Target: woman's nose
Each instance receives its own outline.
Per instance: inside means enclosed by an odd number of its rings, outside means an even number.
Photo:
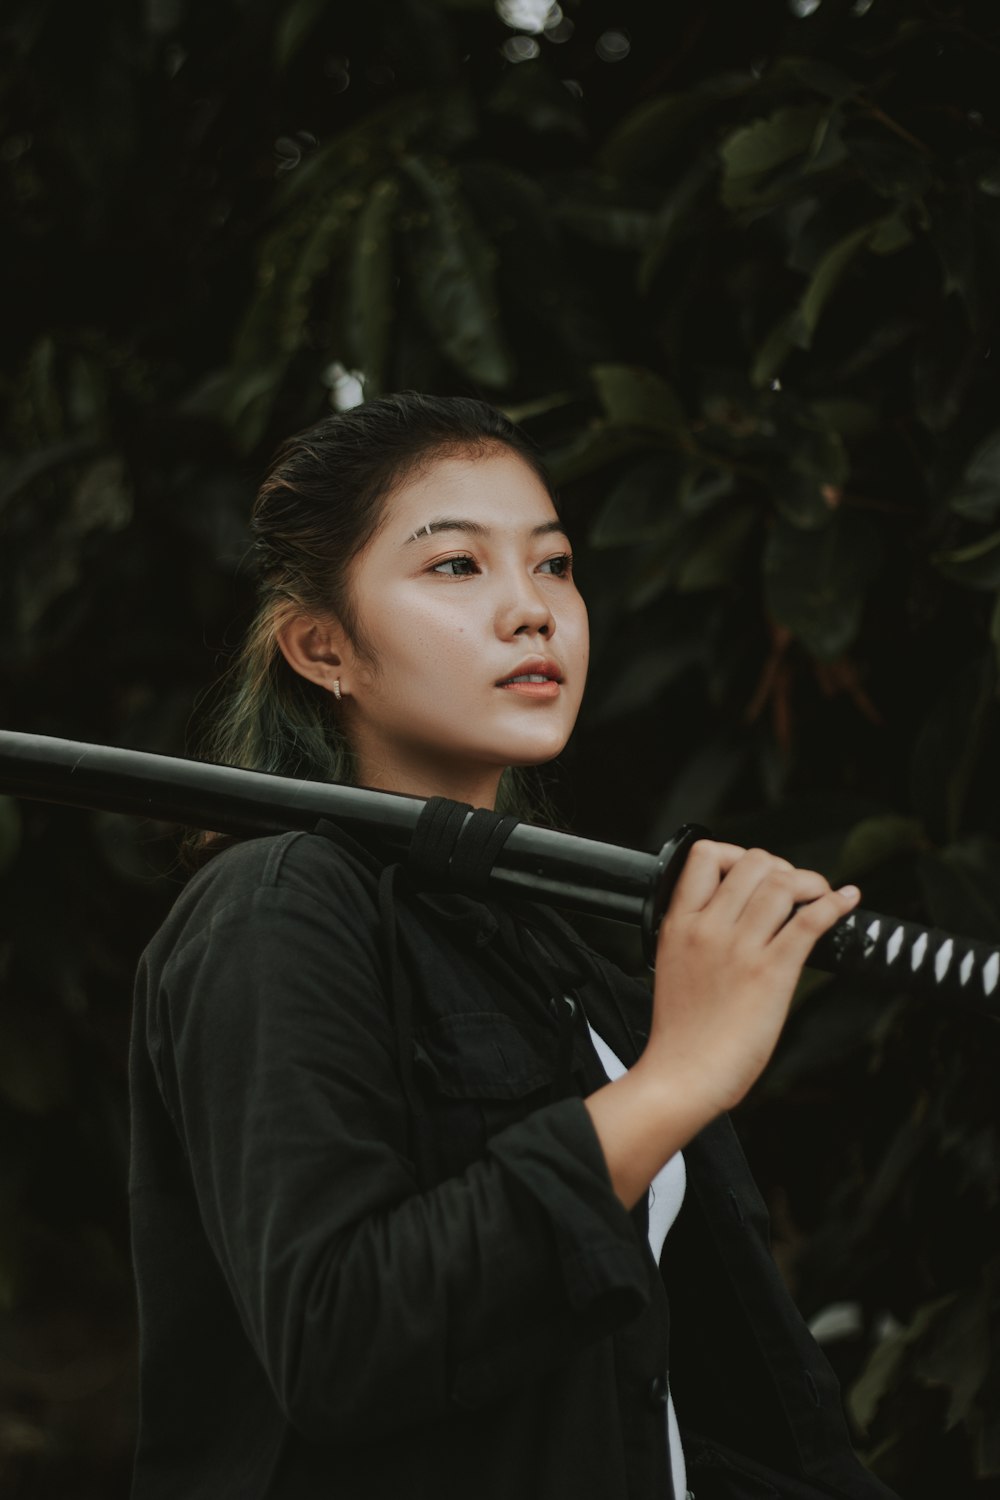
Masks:
[[[499,610],[498,627],[504,638],[524,633],[551,636],[555,627],[555,622],[547,600],[538,587],[530,578],[523,577],[510,585],[505,591],[505,596]]]

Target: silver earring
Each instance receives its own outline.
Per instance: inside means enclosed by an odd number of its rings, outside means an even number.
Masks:
[[[339,703],[342,699],[342,694],[340,680],[339,678],[333,681],[332,687],[333,695]]]

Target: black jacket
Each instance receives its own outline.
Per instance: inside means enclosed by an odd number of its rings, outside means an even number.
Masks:
[[[686,1147],[687,1198],[657,1268],[648,1249],[645,1204],[628,1214],[615,1195],[582,1096],[606,1081],[584,1025],[588,1017],[627,1064],[645,1039],[648,991],[594,955],[562,920],[532,903],[490,903],[413,886],[404,872],[331,831],[250,841],[219,855],[191,881],[141,961],[131,1054],[133,1242],[140,1314],[141,1380],[134,1499],[455,1500],[670,1500],[664,1405],[668,1363],[696,1500],[761,1500],[773,1496],[884,1500],[889,1493],[859,1465],[849,1448],[835,1381],[784,1289],[767,1249],[766,1215],[728,1121],[717,1121]]]

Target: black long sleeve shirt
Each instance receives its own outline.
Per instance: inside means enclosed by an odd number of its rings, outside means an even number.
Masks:
[[[241,844],[216,857],[186,888],[140,964],[131,1058],[133,1242],[140,1314],[140,1422],[133,1499],[396,1500],[476,1495],[481,1500],[671,1500],[664,1408],[668,1367],[697,1500],[777,1495],[875,1500],[888,1494],[856,1461],[847,1443],[836,1384],[781,1285],[766,1248],[766,1218],[727,1122],[717,1122],[686,1148],[689,1195],[657,1268],[647,1247],[644,1204],[628,1214],[616,1196],[582,1097],[605,1081],[581,1020],[586,1015],[628,1061],[648,1022],[648,995],[538,911],[387,883],[385,865],[345,837],[293,834]],[[540,976],[518,934],[521,917],[549,930],[549,960]],[[580,998],[581,1019],[570,1031],[549,979],[558,971],[558,988]]]

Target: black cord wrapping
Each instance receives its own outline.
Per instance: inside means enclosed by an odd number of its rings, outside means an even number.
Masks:
[[[427,800],[415,825],[407,859],[407,866],[412,873],[436,879],[447,878],[454,849],[467,816],[472,810],[471,805],[440,797],[432,797]]]
[[[427,800],[415,827],[408,855],[408,869],[414,875],[446,880],[455,890],[475,895],[485,895],[489,888],[489,878],[500,850],[518,822],[516,818],[441,797],[434,797]]]

